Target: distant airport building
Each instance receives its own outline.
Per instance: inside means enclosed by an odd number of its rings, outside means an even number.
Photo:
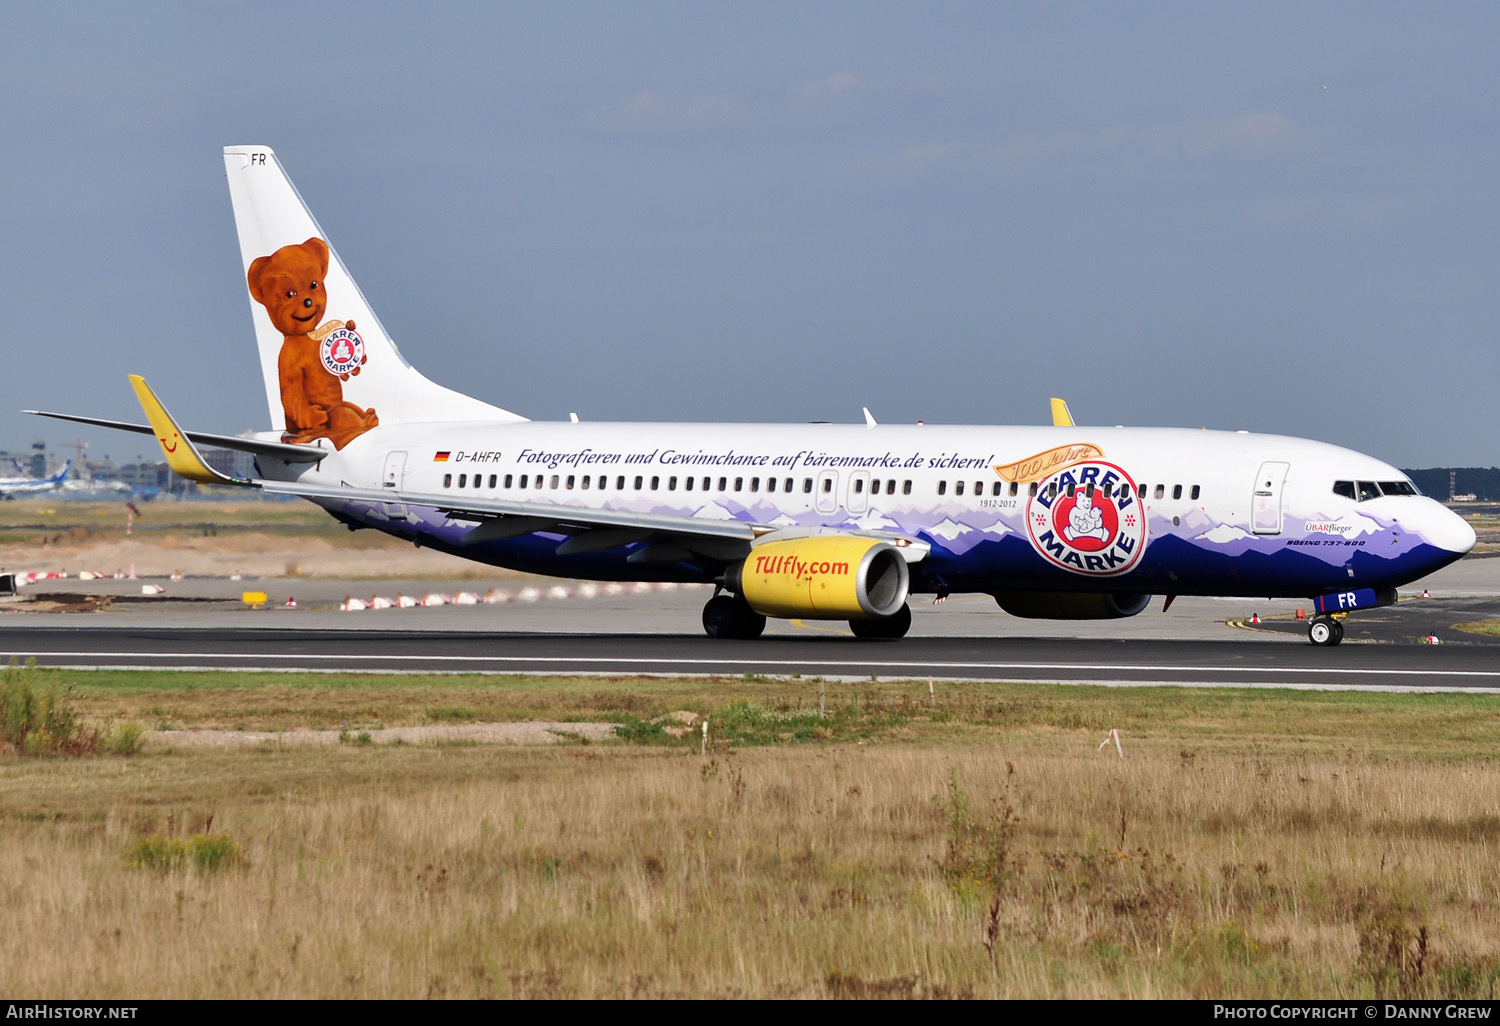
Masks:
[[[207,448],[201,450],[205,462],[213,469],[227,476],[243,478],[254,478],[259,476],[255,470],[253,454],[231,450]]]

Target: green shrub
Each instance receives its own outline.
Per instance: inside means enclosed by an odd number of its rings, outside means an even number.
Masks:
[[[241,846],[226,834],[198,834],[185,840],[154,834],[136,840],[127,847],[124,854],[126,863],[129,867],[166,873],[190,867],[204,873],[213,873],[242,864],[244,859]]]
[[[139,754],[143,748],[146,740],[144,729],[137,723],[124,723],[116,727],[110,734],[106,743],[107,750],[113,754],[129,756]]]
[[[105,743],[103,732],[84,725],[68,700],[71,689],[63,690],[52,680],[39,689],[35,683],[35,660],[30,660],[22,667],[13,658],[0,675],[0,737],[19,755],[41,755],[52,754],[85,755],[95,753]]]

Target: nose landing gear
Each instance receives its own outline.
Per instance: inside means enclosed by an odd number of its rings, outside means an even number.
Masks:
[[[1308,628],[1308,636],[1311,643],[1318,646],[1332,646],[1337,645],[1343,640],[1344,632],[1342,617],[1333,615],[1321,615],[1313,618],[1310,622]]]

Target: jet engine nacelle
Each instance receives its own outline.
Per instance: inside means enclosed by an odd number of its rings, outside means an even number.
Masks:
[[[907,598],[910,580],[907,564],[893,544],[875,539],[850,535],[830,535],[763,543],[755,546],[743,563],[731,566],[725,574],[725,587],[741,596],[755,612],[772,617],[818,619],[870,619],[891,616],[900,610]]]
[[[1147,593],[1086,593],[1019,591],[995,593],[997,604],[1007,613],[1021,618],[1074,620],[1120,618],[1133,616],[1143,611],[1150,602],[1151,595]]]

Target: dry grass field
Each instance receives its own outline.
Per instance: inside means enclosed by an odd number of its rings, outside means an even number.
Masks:
[[[0,756],[0,992],[17,997],[1037,997],[1493,996],[1500,970],[1500,699],[1475,696],[1071,688],[985,683],[900,682],[97,673],[32,672],[36,685],[75,684],[67,699],[89,722],[179,729],[342,727],[515,720],[615,720],[621,741],[553,747],[367,745],[174,748],[168,731],[135,756]],[[662,716],[679,709],[708,715],[711,743],[667,733]],[[1125,756],[1095,750],[1111,725],[1121,729]]]

